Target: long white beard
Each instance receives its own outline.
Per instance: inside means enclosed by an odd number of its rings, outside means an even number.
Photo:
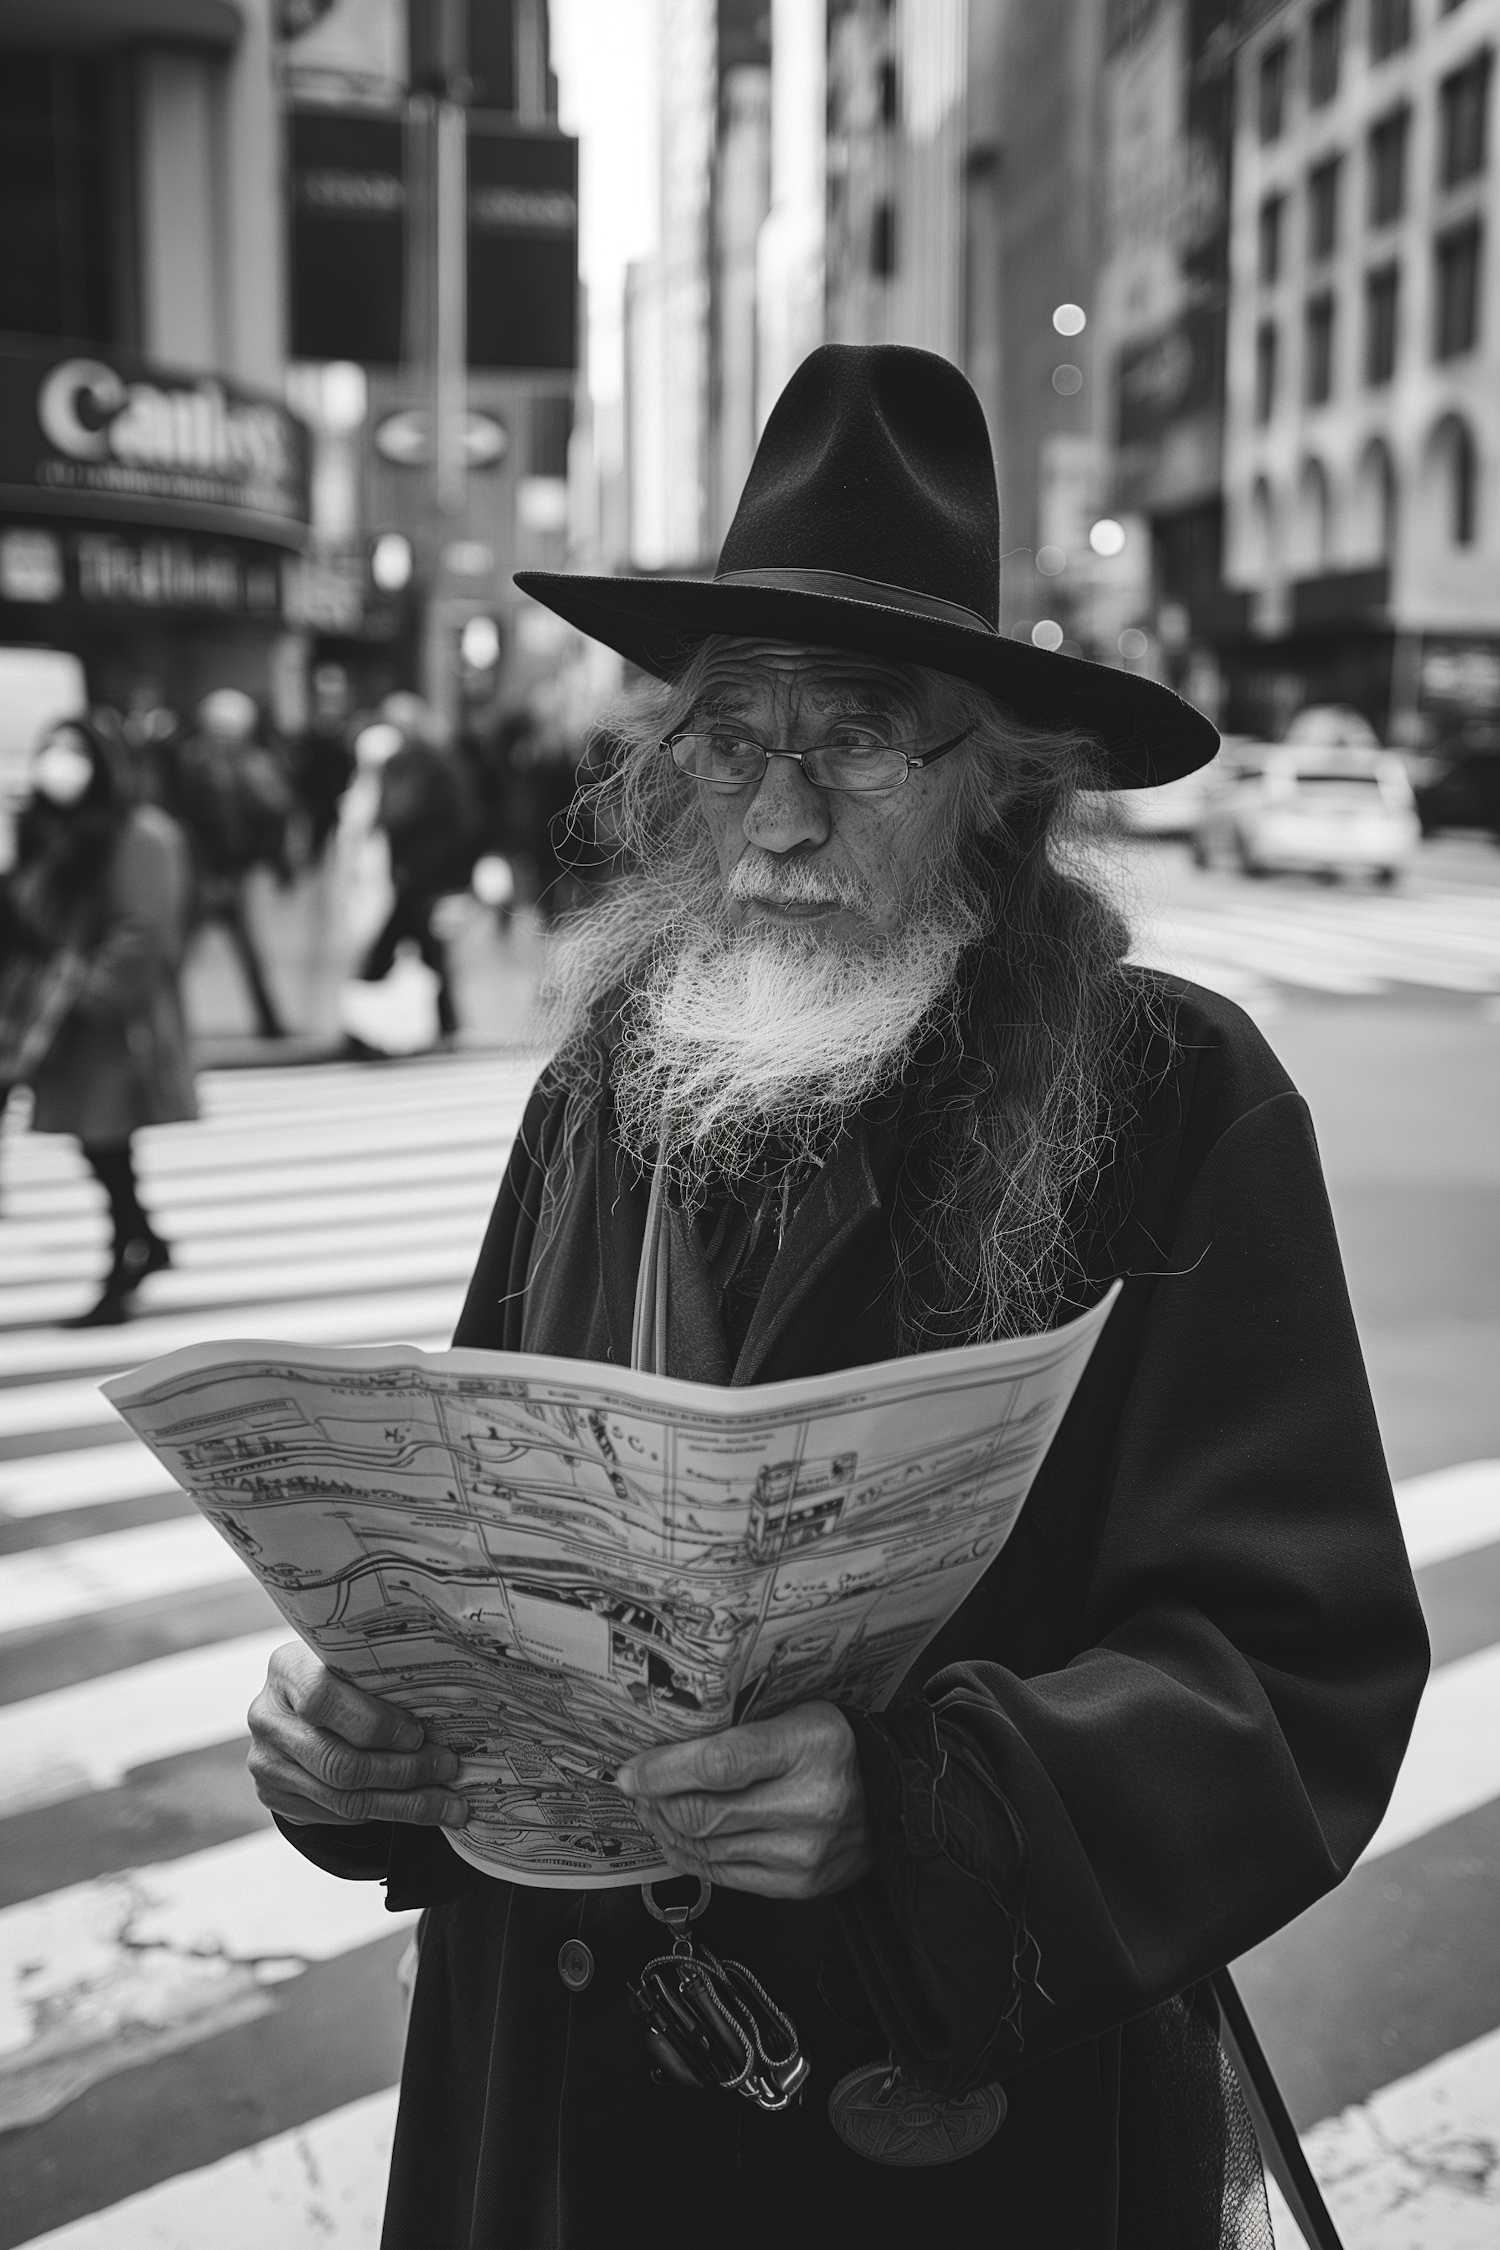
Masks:
[[[929,901],[899,933],[868,949],[838,945],[814,926],[688,927],[658,950],[626,1008],[614,1065],[620,1140],[644,1167],[660,1152],[676,1185],[693,1203],[713,1178],[739,1179],[754,1170],[769,1141],[793,1161],[820,1157],[852,1112],[896,1082],[920,1032],[934,1019],[953,986],[960,955],[975,934],[975,918],[949,901]],[[791,897],[787,868],[775,888]]]

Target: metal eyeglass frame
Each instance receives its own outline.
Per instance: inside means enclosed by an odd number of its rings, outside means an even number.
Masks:
[[[765,746],[747,734],[736,739],[754,743],[765,761],[759,773],[744,781],[731,783],[716,783],[679,766],[673,753],[675,743],[696,730],[684,729],[672,736],[662,738],[659,747],[673,757],[674,766],[688,778],[723,795],[736,794],[760,785],[772,757],[779,757],[798,763],[810,785],[833,794],[888,794],[905,783],[913,772],[923,770],[965,742],[974,730],[971,725],[932,749],[915,755],[900,750],[906,768],[900,780],[872,789],[847,788],[818,782],[807,772],[805,760],[819,751],[836,745],[816,744],[807,752]]]

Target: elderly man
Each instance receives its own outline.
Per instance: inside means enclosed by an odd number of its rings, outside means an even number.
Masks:
[[[760,1383],[1056,1325],[1121,1278],[1122,1291],[1009,1545],[878,1716],[817,1704],[633,1759],[617,1779],[675,1867],[713,1883],[703,1938],[746,1964],[798,2028],[812,2079],[785,2111],[655,2084],[626,1989],[664,1944],[636,1892],[521,1889],[470,1869],[440,1834],[466,1817],[456,1761],[406,1718],[335,1681],[302,1649],[282,1651],[252,1715],[257,1786],[296,1846],[338,1876],[385,1879],[392,1908],[426,1908],[384,2237],[388,2250],[609,2242],[1195,2250],[1270,2240],[1253,2138],[1224,2063],[1203,1979],[1341,1879],[1372,1832],[1393,1785],[1427,1660],[1305,1108],[1251,1024],[1215,995],[1124,967],[1125,931],[1066,837],[1079,789],[1169,779],[1212,754],[1213,730],[1163,689],[998,636],[998,515],[983,415],[956,370],[904,348],[826,348],[805,362],[773,414],[714,582],[528,578],[528,589],[657,677],[623,720],[599,810],[630,868],[561,944],[550,989],[554,1052],[526,1114],[456,1338],[461,1344],[645,1364],[709,1383]]]

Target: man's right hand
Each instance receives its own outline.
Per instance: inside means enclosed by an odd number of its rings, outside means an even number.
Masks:
[[[460,1770],[457,1757],[447,1747],[426,1741],[420,1723],[399,1708],[342,1682],[301,1643],[293,1641],[272,1653],[266,1684],[249,1709],[249,1771],[261,1801],[274,1813],[297,1824],[350,1825],[379,1821],[461,1828],[469,1817],[466,1801],[451,1786]]]

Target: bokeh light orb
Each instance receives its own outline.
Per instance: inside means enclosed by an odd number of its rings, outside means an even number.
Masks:
[[[1061,625],[1053,619],[1041,619],[1032,627],[1031,638],[1033,645],[1043,650],[1054,651],[1060,648],[1065,636]]]
[[[1058,334],[1071,337],[1082,332],[1086,326],[1087,316],[1083,308],[1072,302],[1065,302],[1056,307],[1052,316],[1052,325]]]
[[[1124,526],[1115,519],[1101,518],[1092,525],[1089,535],[1090,547],[1095,554],[1106,559],[1118,556],[1126,546],[1126,534]]]

